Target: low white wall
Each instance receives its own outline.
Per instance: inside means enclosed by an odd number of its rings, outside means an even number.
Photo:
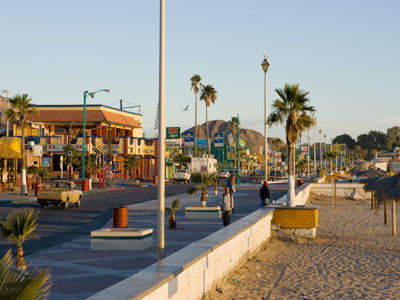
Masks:
[[[296,195],[295,197],[294,204],[295,206],[300,205],[305,205],[309,197],[311,190],[311,184],[307,183],[302,185],[295,190]],[[278,204],[282,204],[286,203],[287,197],[286,195],[282,197],[278,200],[274,202]]]
[[[369,200],[371,197],[371,193],[364,190],[364,184],[358,183],[336,183],[336,193],[337,197],[341,197],[358,200]],[[332,183],[311,183],[311,194],[319,196],[332,196]]]
[[[266,207],[258,210],[199,241],[192,243],[188,246],[132,276],[90,297],[89,300],[102,300],[117,299],[121,300],[132,299],[158,300],[162,299],[181,300],[193,299],[202,299],[216,284],[220,280],[243,263],[260,248],[262,244],[269,240],[271,233],[271,222],[273,209]]]

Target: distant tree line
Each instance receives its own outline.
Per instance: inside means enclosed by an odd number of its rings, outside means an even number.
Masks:
[[[332,141],[333,144],[337,143],[340,144],[346,144],[349,149],[352,150],[356,158],[363,159],[371,159],[377,152],[388,151],[392,151],[396,147],[400,147],[400,126],[396,126],[394,127],[388,128],[386,133],[382,132],[383,131],[372,130],[368,132],[360,135],[354,140],[349,134],[343,134],[335,137]]]

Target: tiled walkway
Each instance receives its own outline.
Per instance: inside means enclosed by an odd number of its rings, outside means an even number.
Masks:
[[[50,299],[58,300],[71,299],[83,299],[97,292],[130,276],[144,268],[156,262],[156,228],[157,204],[155,200],[129,206],[129,228],[153,228],[153,247],[147,250],[131,252],[127,251],[90,251],[90,236],[85,236],[26,257],[27,262],[42,268],[49,268],[52,274],[53,285]],[[168,255],[186,246],[192,242],[200,239],[222,228],[222,220],[185,220],[183,208],[177,212],[177,225],[179,229],[165,231],[166,253]],[[232,222],[259,208],[260,204],[258,193],[259,186],[243,185],[237,189],[235,196],[235,213],[232,217]],[[199,203],[200,195],[190,196],[182,195],[182,206],[187,206]],[[207,201],[208,205],[219,205],[221,195],[215,197],[211,190]],[[278,198],[284,193],[276,191],[273,198]],[[170,197],[166,199],[167,207],[175,197]],[[111,221],[105,226],[111,227]]]

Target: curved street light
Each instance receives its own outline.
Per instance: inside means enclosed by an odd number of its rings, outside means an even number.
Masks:
[[[86,179],[85,178],[85,156],[86,148],[85,142],[86,118],[86,100],[87,96],[91,96],[89,97],[94,98],[95,94],[99,92],[105,92],[109,93],[111,91],[108,89],[101,89],[93,92],[85,91],[84,90],[83,97],[83,122],[83,147],[82,152],[83,150],[82,167],[82,180]]]

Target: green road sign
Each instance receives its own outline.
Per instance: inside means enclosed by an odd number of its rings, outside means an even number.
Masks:
[[[166,139],[180,139],[181,137],[180,131],[180,127],[167,127],[166,130]]]

